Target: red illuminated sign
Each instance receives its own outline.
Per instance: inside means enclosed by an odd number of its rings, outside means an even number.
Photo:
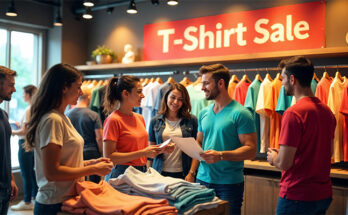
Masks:
[[[325,43],[325,1],[318,1],[308,3],[284,6],[250,11],[246,11],[191,19],[144,25],[144,34],[143,60],[147,61],[152,60],[158,60],[188,58],[231,55],[236,54],[244,54],[264,52],[292,50],[301,49],[312,49],[324,47]]]

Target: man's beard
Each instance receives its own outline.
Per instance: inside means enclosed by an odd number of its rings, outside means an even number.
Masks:
[[[220,93],[219,89],[215,88],[211,91],[210,95],[205,99],[210,100],[214,100]]]

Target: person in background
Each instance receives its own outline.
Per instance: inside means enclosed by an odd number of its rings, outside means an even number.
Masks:
[[[287,95],[293,95],[296,100],[296,104],[287,109],[283,115],[281,130],[279,141],[280,149],[269,149],[267,153],[267,159],[270,164],[282,170],[282,174],[280,184],[280,190],[276,214],[324,214],[331,204],[332,198],[332,186],[330,177],[331,161],[331,157],[333,150],[333,141],[336,123],[335,117],[327,106],[314,96],[311,87],[311,83],[314,71],[313,63],[305,57],[297,56],[281,61],[279,65],[282,70],[282,82]]]
[[[104,122],[103,133],[103,152],[105,157],[110,158],[113,163],[116,164],[111,173],[105,177],[106,182],[111,178],[115,178],[124,173],[124,172],[130,165],[141,171],[145,172],[147,159],[154,157],[162,150],[156,146],[148,146],[148,135],[145,126],[144,118],[139,114],[132,111],[134,107],[139,107],[142,99],[144,98],[142,91],[142,86],[140,82],[140,79],[134,76],[126,75],[119,78],[115,77],[111,78],[108,82],[104,102],[104,108],[107,113],[111,113]]]
[[[79,97],[77,105],[72,109],[68,111],[66,115],[68,116],[71,122],[75,128],[84,139],[84,143],[83,156],[84,160],[95,159],[100,158],[102,154],[102,127],[100,118],[98,114],[88,108],[90,101],[90,97],[88,94],[84,94]],[[97,175],[91,175],[88,180],[98,183],[101,179],[101,177]]]
[[[31,117],[27,126],[27,132],[25,145],[27,149],[34,149],[35,155],[35,167],[38,185],[39,189],[36,198],[34,209],[34,215],[45,214],[56,214],[61,210],[62,202],[76,195],[75,184],[78,181],[82,181],[84,176],[93,175],[103,176],[107,174],[111,171],[113,165],[108,158],[102,158],[84,161],[83,158],[83,139],[73,126],[68,118],[63,114],[68,104],[75,105],[78,98],[82,93],[80,88],[82,83],[81,77],[81,73],[73,67],[67,64],[57,64],[50,68],[45,74],[42,80],[36,96],[34,98],[31,108]]]
[[[203,66],[199,69],[202,76],[202,89],[207,100],[214,100],[214,103],[208,106],[199,113],[198,120],[198,124],[197,143],[202,146],[204,153],[200,154],[204,160],[199,163],[197,160],[193,159],[190,172],[195,172],[199,165],[196,181],[208,188],[213,188],[220,199],[228,201],[229,207],[229,214],[240,214],[243,200],[244,186],[244,175],[243,171],[244,165],[243,161],[247,159],[253,159],[256,155],[256,130],[252,115],[248,110],[236,101],[230,98],[227,90],[230,77],[229,70],[221,64],[212,64],[214,65]],[[189,178],[190,182],[195,178]]]
[[[182,84],[176,83],[170,85],[169,89],[165,94],[162,100],[160,109],[157,116],[151,120],[149,130],[149,140],[151,145],[158,145],[166,141],[172,137],[191,137],[196,138],[198,125],[197,118],[190,114],[191,109],[190,100],[187,90]],[[191,158],[180,150],[180,149],[171,143],[164,148],[165,153],[160,154],[154,158],[152,166],[155,169],[164,176],[169,176],[183,179],[194,172],[189,173],[191,165]]]
[[[0,108],[0,171],[0,214],[7,214],[8,209],[10,201],[12,201],[17,197],[18,191],[13,175],[11,171],[11,149],[10,145],[11,131],[11,127],[8,121],[8,116],[6,112]],[[16,73],[17,72],[0,65],[0,104],[4,101],[10,101],[13,92],[16,92],[15,85],[15,79]]]
[[[34,200],[36,196],[38,189],[34,168],[34,151],[25,151],[24,146],[26,130],[26,125],[30,118],[30,108],[33,96],[37,93],[37,88],[33,85],[28,85],[23,88],[23,99],[28,105],[21,120],[18,130],[12,130],[12,135],[18,135],[19,138],[18,143],[18,157],[23,184],[24,190],[24,200],[15,205],[11,206],[11,210],[15,211],[24,210],[31,210],[34,208],[34,204],[32,203],[32,199]]]

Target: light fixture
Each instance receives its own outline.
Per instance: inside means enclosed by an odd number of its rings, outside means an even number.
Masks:
[[[159,5],[159,0],[151,0],[152,4],[156,6]]]
[[[129,6],[127,10],[127,13],[132,14],[136,14],[137,12],[136,6],[134,0],[130,0],[130,2]]]
[[[112,13],[114,9],[114,7],[108,7],[106,11],[108,14],[112,14]]]
[[[85,0],[83,3],[84,6],[87,7],[93,7],[94,6],[94,2],[91,0]]]
[[[176,0],[168,0],[167,3],[169,5],[174,6],[178,4],[178,1]]]
[[[58,6],[54,9],[56,9],[56,15],[54,19],[54,26],[63,26],[62,17],[61,18],[62,8],[63,0],[59,0],[58,3],[59,1],[59,6]]]
[[[6,16],[9,16],[14,17],[18,15],[14,6],[14,0],[11,0],[8,8],[6,12]]]
[[[93,17],[91,13],[91,11],[89,7],[87,8],[86,9],[86,10],[84,14],[81,16],[85,19],[92,19]]]

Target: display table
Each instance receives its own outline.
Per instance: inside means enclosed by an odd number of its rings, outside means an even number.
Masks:
[[[221,201],[218,206],[217,208],[207,209],[200,211],[199,211],[193,215],[228,215],[228,202],[226,201]],[[72,214],[64,212],[60,212],[56,215],[75,215],[77,214]]]

